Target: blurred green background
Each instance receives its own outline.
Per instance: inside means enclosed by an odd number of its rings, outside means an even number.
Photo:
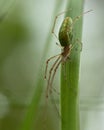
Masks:
[[[64,11],[67,1],[57,0],[59,1],[44,0],[23,0],[19,1],[15,0],[0,0],[0,130],[20,130],[24,126],[24,122],[26,118],[26,114],[28,110],[34,95],[36,98],[36,108],[31,129],[42,130],[57,130],[59,127],[60,116],[57,113],[53,100],[49,99],[47,104],[45,104],[45,95],[44,97],[46,82],[44,79],[44,72],[45,62],[47,58],[60,52],[60,48],[55,45],[56,40],[51,34],[51,30],[55,16],[60,12]],[[104,6],[104,0],[94,0],[90,1],[86,0],[84,6],[84,11],[91,9],[94,11],[83,16],[83,36],[82,40],[83,46],[83,50],[81,54],[80,79],[79,85],[80,89],[80,100],[81,122],[81,130],[99,130],[97,129],[103,130],[104,128],[103,120],[104,120],[104,84],[104,37],[104,28],[103,24],[104,20],[103,16]],[[59,92],[59,82],[60,77],[58,72],[55,79],[54,85]],[[60,18],[58,21],[59,25],[56,25],[56,34],[62,19]],[[53,94],[57,102],[59,96],[57,94]],[[40,90],[36,90],[39,85],[39,80],[41,84]],[[41,94],[39,96],[35,95],[35,90]],[[38,100],[40,102],[37,104]],[[49,44],[46,42],[49,41]]]

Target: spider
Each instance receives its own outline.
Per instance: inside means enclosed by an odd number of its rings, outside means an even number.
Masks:
[[[47,86],[46,93],[46,97],[48,97],[50,91],[50,94],[52,90],[52,86],[55,75],[58,68],[60,64],[64,64],[70,57],[71,51],[75,45],[76,44],[72,44],[73,40],[72,42],[73,38],[73,26],[76,22],[82,15],[87,13],[93,10],[89,10],[78,16],[73,19],[70,17],[66,17],[63,21],[59,31],[58,38],[54,31],[56,21],[58,17],[62,14],[66,12],[66,11],[63,12],[59,14],[55,17],[54,24],[52,29],[52,33],[59,41],[60,45],[58,44],[56,45],[58,45],[62,48],[62,52],[59,54],[49,58],[46,62],[45,77],[45,79],[47,79]],[[53,64],[49,71],[49,75],[48,80],[47,77],[47,71],[49,62],[53,59],[56,58],[57,56],[57,58]],[[78,40],[77,38],[76,40]]]

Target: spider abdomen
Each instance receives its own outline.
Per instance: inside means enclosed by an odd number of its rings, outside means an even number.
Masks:
[[[72,39],[72,34],[71,36],[72,32],[72,24],[73,22],[71,18],[70,17],[66,17],[63,22],[60,28],[59,33],[59,39],[61,46],[65,47],[66,46],[70,44]]]

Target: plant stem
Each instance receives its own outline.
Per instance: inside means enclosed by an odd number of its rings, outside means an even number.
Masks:
[[[77,37],[81,42],[82,28],[82,17],[74,24],[73,29],[73,38],[75,42],[71,44],[76,44],[74,48],[71,51],[70,60],[66,62],[64,66],[62,67],[61,68],[61,130],[80,130],[79,123],[79,95],[78,88],[79,72],[80,54],[80,44],[76,42]],[[69,11],[66,15],[72,18],[76,18],[74,17],[78,16],[83,13],[83,0],[68,0],[67,9],[71,9],[70,14]]]

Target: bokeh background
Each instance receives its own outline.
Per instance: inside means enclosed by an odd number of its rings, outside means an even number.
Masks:
[[[0,0],[0,130],[17,130],[22,129],[22,125],[25,119],[26,114],[30,105],[36,90],[38,86],[38,82],[40,79],[41,85],[40,98],[38,110],[38,114],[34,115],[33,129],[42,130],[52,129],[56,130],[59,128],[59,124],[60,118],[56,111],[53,101],[51,98],[45,106],[44,90],[46,85],[46,81],[44,79],[44,72],[45,62],[47,58],[60,52],[60,48],[56,47],[56,39],[51,35],[51,30],[55,16],[60,12],[64,11],[66,6],[67,0],[64,1],[60,0],[61,5],[58,5],[58,1],[54,0],[20,0]],[[94,11],[83,16],[83,34],[82,36],[83,50],[81,53],[80,79],[79,85],[80,93],[80,98],[81,130],[104,130],[104,124],[103,122],[104,118],[104,25],[103,27],[104,19],[103,15],[104,7],[104,0],[97,1],[99,0],[86,0],[84,6],[84,11],[91,9]],[[54,86],[59,86],[59,82],[60,77],[58,71],[54,82]],[[58,20],[55,31],[58,32],[59,25],[61,24],[63,17]],[[58,95],[54,93],[55,99],[58,100]],[[49,40],[49,44],[45,43]],[[56,88],[58,92],[60,88]],[[42,114],[45,113],[45,115]]]

